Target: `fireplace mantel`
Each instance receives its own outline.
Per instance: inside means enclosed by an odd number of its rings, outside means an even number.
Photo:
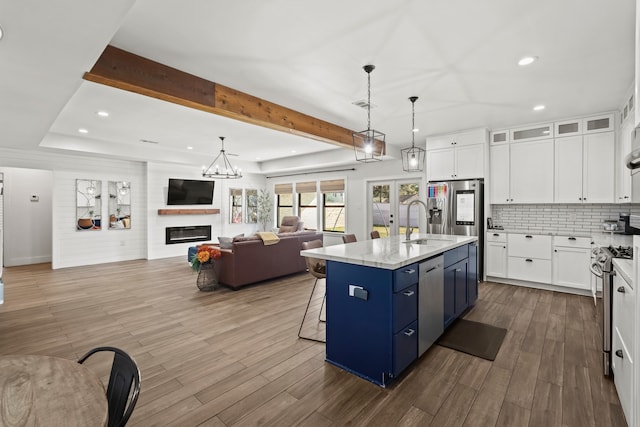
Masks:
[[[158,209],[158,215],[192,215],[215,214],[219,214],[221,209],[201,209],[203,208],[189,209],[182,208],[180,209]]]

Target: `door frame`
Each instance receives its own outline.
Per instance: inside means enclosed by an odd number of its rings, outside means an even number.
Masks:
[[[394,178],[375,180],[367,180],[366,183],[367,194],[366,192],[367,219],[366,223],[367,229],[367,235],[373,228],[373,212],[372,189],[374,185],[389,185],[389,190],[390,220],[394,220],[391,224],[387,224],[389,229],[389,235],[395,235],[399,234],[399,222],[400,216],[399,193],[400,185],[415,183],[419,184],[419,191],[418,196],[423,202],[426,198],[426,180],[422,177],[415,177],[413,178]],[[423,209],[419,209],[419,228],[426,231],[426,213]]]

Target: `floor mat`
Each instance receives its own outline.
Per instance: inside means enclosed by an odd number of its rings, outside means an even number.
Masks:
[[[494,360],[500,348],[507,330],[503,328],[464,319],[458,319],[447,329],[437,342],[437,344],[478,357],[492,361]]]

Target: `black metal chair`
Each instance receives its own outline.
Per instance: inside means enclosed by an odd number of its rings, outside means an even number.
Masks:
[[[133,411],[137,401],[140,389],[140,373],[136,362],[125,352],[119,348],[105,346],[92,349],[78,360],[78,363],[82,364],[92,355],[99,352],[113,352],[114,354],[108,386],[106,394],[108,403],[108,427],[120,427],[125,426]]]

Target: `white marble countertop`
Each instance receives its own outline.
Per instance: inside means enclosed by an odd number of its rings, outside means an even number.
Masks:
[[[365,266],[394,270],[410,264],[419,261],[435,256],[446,251],[478,240],[477,236],[462,236],[431,234],[412,234],[410,241],[426,239],[428,244],[405,243],[405,236],[396,235],[385,238],[374,239],[307,250],[303,250],[299,253],[304,256]]]
[[[615,269],[624,279],[632,288],[634,287],[633,280],[632,281],[633,273],[633,260],[617,258],[613,258],[613,264]]]

